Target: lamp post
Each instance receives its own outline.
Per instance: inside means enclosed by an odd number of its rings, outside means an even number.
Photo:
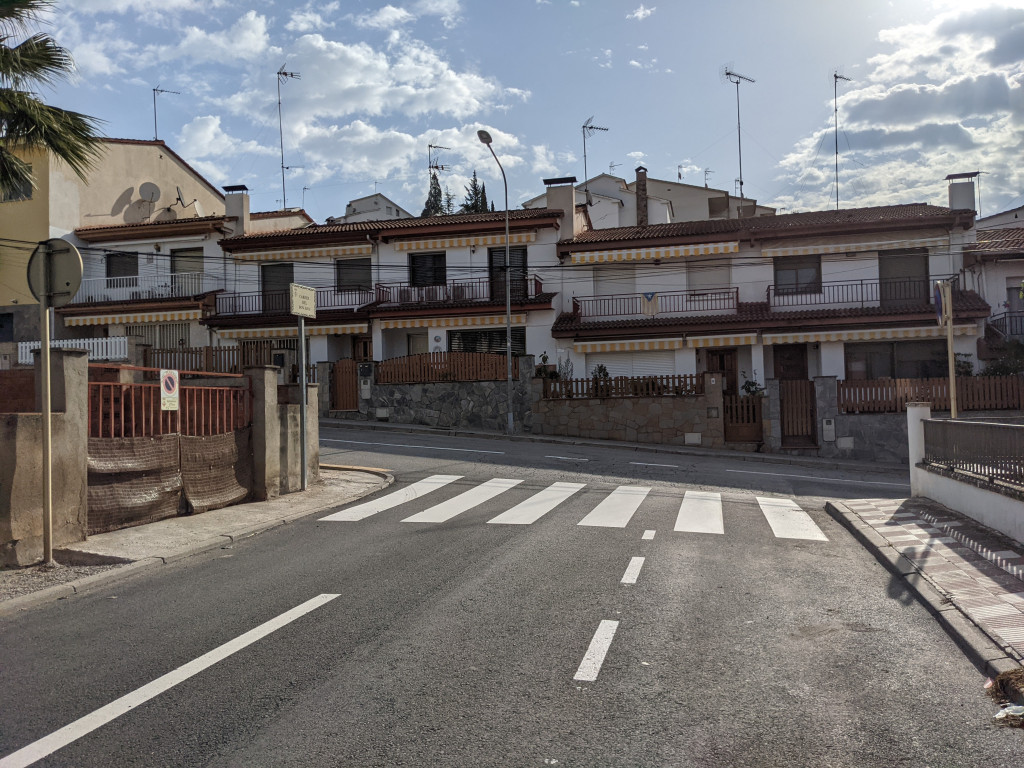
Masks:
[[[477,134],[480,141],[488,147],[498,166],[503,178],[505,202],[505,281],[506,319],[507,392],[507,434],[514,435],[513,392],[512,343],[511,302],[511,280],[509,242],[509,216],[507,179],[503,168],[492,146],[492,138],[486,130],[478,130]]]

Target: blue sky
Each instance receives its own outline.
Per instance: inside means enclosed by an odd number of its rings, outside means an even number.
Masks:
[[[250,0],[59,0],[47,28],[76,57],[78,78],[43,95],[53,103],[102,118],[107,136],[153,139],[153,87],[179,92],[158,95],[158,134],[216,185],[246,183],[254,211],[279,208],[282,200],[276,72],[282,65],[302,76],[282,84],[287,205],[303,205],[317,221],[344,213],[345,202],[379,190],[418,216],[427,193],[427,144],[444,145],[442,181],[460,201],[474,168],[501,208],[502,181],[493,160],[475,136],[478,128],[488,129],[507,172],[512,207],[543,191],[542,177],[583,174],[581,126],[588,117],[609,130],[587,140],[589,175],[610,170],[630,180],[641,162],[653,177],[703,184],[734,191],[738,171],[735,87],[720,76],[724,64],[757,81],[740,87],[745,195],[792,212],[834,207],[833,71],[852,78],[839,84],[840,199],[842,207],[917,202],[945,203],[947,173],[981,170],[982,214],[1024,204],[1024,0],[965,3],[942,0],[790,0],[713,3],[619,0],[420,0],[382,2]]]

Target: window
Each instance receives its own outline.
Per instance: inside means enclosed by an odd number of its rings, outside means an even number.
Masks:
[[[172,275],[172,288],[175,296],[195,295],[203,292],[203,279],[204,265],[202,248],[194,248],[190,249],[178,249],[170,251],[170,267]]]
[[[136,287],[138,283],[138,255],[134,253],[109,253],[106,257],[106,275],[108,288]]]
[[[820,255],[806,256],[782,257],[774,259],[774,276],[775,290],[777,294],[803,294],[820,293],[822,289],[821,272],[821,259]]]
[[[14,313],[0,313],[0,343],[7,342],[13,342],[14,338]]]
[[[410,254],[409,261],[409,281],[412,286],[417,287],[441,285],[446,285],[446,252],[437,253],[418,253]]]
[[[521,300],[527,296],[527,248],[523,246],[509,247],[509,271],[511,275],[510,291],[511,297]],[[505,269],[505,246],[489,248],[488,253],[488,265],[491,296],[492,300],[504,299],[505,291],[504,273]]]
[[[126,335],[140,337],[141,343],[147,344],[154,348],[161,349],[175,349],[189,346],[190,338],[189,323],[167,323],[161,324],[151,323],[153,324],[127,325],[125,331]]]
[[[33,187],[30,179],[21,183],[13,190],[8,194],[4,195],[0,195],[0,202],[12,202],[23,201],[32,199],[32,195]],[[32,167],[30,164],[27,169],[31,176]]]
[[[945,341],[926,341],[862,343],[845,344],[846,379],[857,380],[889,378],[929,378],[946,376],[948,372]]]
[[[337,291],[354,290],[372,290],[372,284],[371,258],[359,258],[357,259],[335,260],[335,273],[336,287]]]
[[[448,350],[454,352],[475,352],[504,354],[506,350],[506,329],[502,329],[448,331]],[[513,326],[511,336],[513,355],[522,355],[526,353],[525,328]]]

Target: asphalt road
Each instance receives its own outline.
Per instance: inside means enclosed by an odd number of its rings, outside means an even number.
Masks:
[[[922,607],[821,508],[823,498],[899,497],[907,493],[902,473],[825,471],[799,466],[599,448],[327,429],[322,431],[323,461],[387,468],[397,476],[393,486],[326,519],[323,514],[57,604],[0,620],[0,766],[612,766],[1020,766],[1024,760],[1022,732],[996,727],[981,677]],[[10,754],[46,738],[38,752],[60,745],[37,763],[15,763]],[[721,500],[721,533],[673,529],[716,522],[714,495]],[[537,517],[556,482],[564,498]],[[514,510],[521,523],[487,522]],[[680,507],[693,502],[703,514],[682,516]],[[411,499],[432,477],[434,488]]]

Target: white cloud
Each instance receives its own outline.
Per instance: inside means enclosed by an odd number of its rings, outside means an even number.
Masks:
[[[642,20],[647,18],[656,11],[657,7],[646,8],[642,3],[636,10],[626,16],[627,19]]]
[[[150,46],[146,49],[148,57],[160,62],[184,59],[190,62],[219,62],[228,63],[240,60],[250,61],[262,58],[271,53],[279,53],[279,49],[271,47],[266,18],[251,10],[242,15],[229,29],[211,32],[192,26],[186,27],[180,40],[175,44]]]
[[[417,14],[438,16],[446,28],[453,28],[461,22],[461,0],[420,0],[414,4],[414,10]]]
[[[260,146],[256,141],[241,141],[227,134],[221,127],[221,117],[210,115],[197,117],[182,127],[176,138],[176,145],[183,155],[195,158],[223,157],[244,154],[273,155],[277,153],[276,148]]]
[[[373,12],[354,17],[353,21],[358,27],[376,29],[391,29],[413,22],[416,17],[406,9],[388,5]]]
[[[605,49],[600,51],[599,55],[593,57],[595,61],[597,61],[599,67],[604,68],[612,68],[612,49]]]
[[[301,34],[335,27],[334,22],[328,21],[326,17],[338,10],[338,2],[332,2],[323,5],[314,10],[313,5],[308,5],[303,9],[294,11],[285,28],[289,31]]]

